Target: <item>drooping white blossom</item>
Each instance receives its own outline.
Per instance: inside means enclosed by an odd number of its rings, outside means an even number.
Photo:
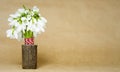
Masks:
[[[32,12],[39,12],[39,8],[38,10],[37,6],[34,6],[32,10],[34,11]]]
[[[21,8],[19,9],[18,10],[19,13],[24,13],[25,11],[25,9],[23,8]]]

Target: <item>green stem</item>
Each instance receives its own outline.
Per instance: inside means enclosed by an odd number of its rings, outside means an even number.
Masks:
[[[26,8],[23,4],[23,7],[26,11]]]
[[[29,30],[30,31],[25,31],[24,36],[24,38],[29,38],[33,37],[33,32]]]

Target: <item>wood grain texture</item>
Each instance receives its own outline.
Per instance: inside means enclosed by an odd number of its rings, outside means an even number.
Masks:
[[[22,65],[23,69],[36,69],[37,67],[37,45],[22,45]]]

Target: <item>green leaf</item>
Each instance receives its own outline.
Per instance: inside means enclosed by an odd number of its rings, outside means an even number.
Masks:
[[[33,32],[29,30],[30,31],[25,30],[24,37],[25,38],[29,38],[33,37]]]

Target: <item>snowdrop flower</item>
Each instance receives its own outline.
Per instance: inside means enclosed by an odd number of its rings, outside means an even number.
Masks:
[[[22,40],[22,32],[19,32],[18,35],[18,41]]]
[[[18,39],[17,31],[13,31],[13,29],[11,29],[7,30],[6,34],[7,32],[7,37],[10,37],[10,39]]]
[[[33,16],[32,19],[33,23],[37,23],[37,21]]]
[[[15,14],[11,14],[10,17],[15,18],[16,18],[21,15],[17,12]]]
[[[19,9],[18,10],[19,13],[24,13],[25,11],[25,9],[23,8]]]
[[[41,21],[44,21],[42,22],[47,23],[47,20],[43,17],[41,17]]]
[[[33,36],[36,37],[38,33],[36,31],[35,33],[34,31]]]
[[[24,32],[26,28],[26,25],[24,24],[19,25],[16,29],[17,32],[19,32],[23,31]]]
[[[13,20],[13,18],[11,17],[7,19],[9,20],[7,21],[12,22]]]
[[[40,28],[41,32],[45,32],[44,28],[40,27],[42,28]]]
[[[25,14],[29,13],[29,10],[25,10],[24,12]]]
[[[16,20],[14,20],[9,23],[11,26],[16,26],[18,24]]]
[[[16,18],[16,15],[12,14],[9,16],[12,18]]]
[[[38,20],[37,25],[40,27],[44,27],[45,26],[45,22],[41,20]]]
[[[31,16],[34,16],[34,12],[31,12]]]
[[[35,5],[32,10],[34,11],[32,12],[39,12],[39,10]]]
[[[16,38],[14,39],[18,39],[18,32],[16,30],[13,32],[13,36]]]
[[[21,20],[24,21],[26,20],[26,17],[22,17]]]
[[[14,38],[12,34],[12,29],[10,29],[6,31],[7,35],[8,38],[9,36],[12,40]]]
[[[28,14],[26,20],[31,20],[31,16],[29,15]]]

